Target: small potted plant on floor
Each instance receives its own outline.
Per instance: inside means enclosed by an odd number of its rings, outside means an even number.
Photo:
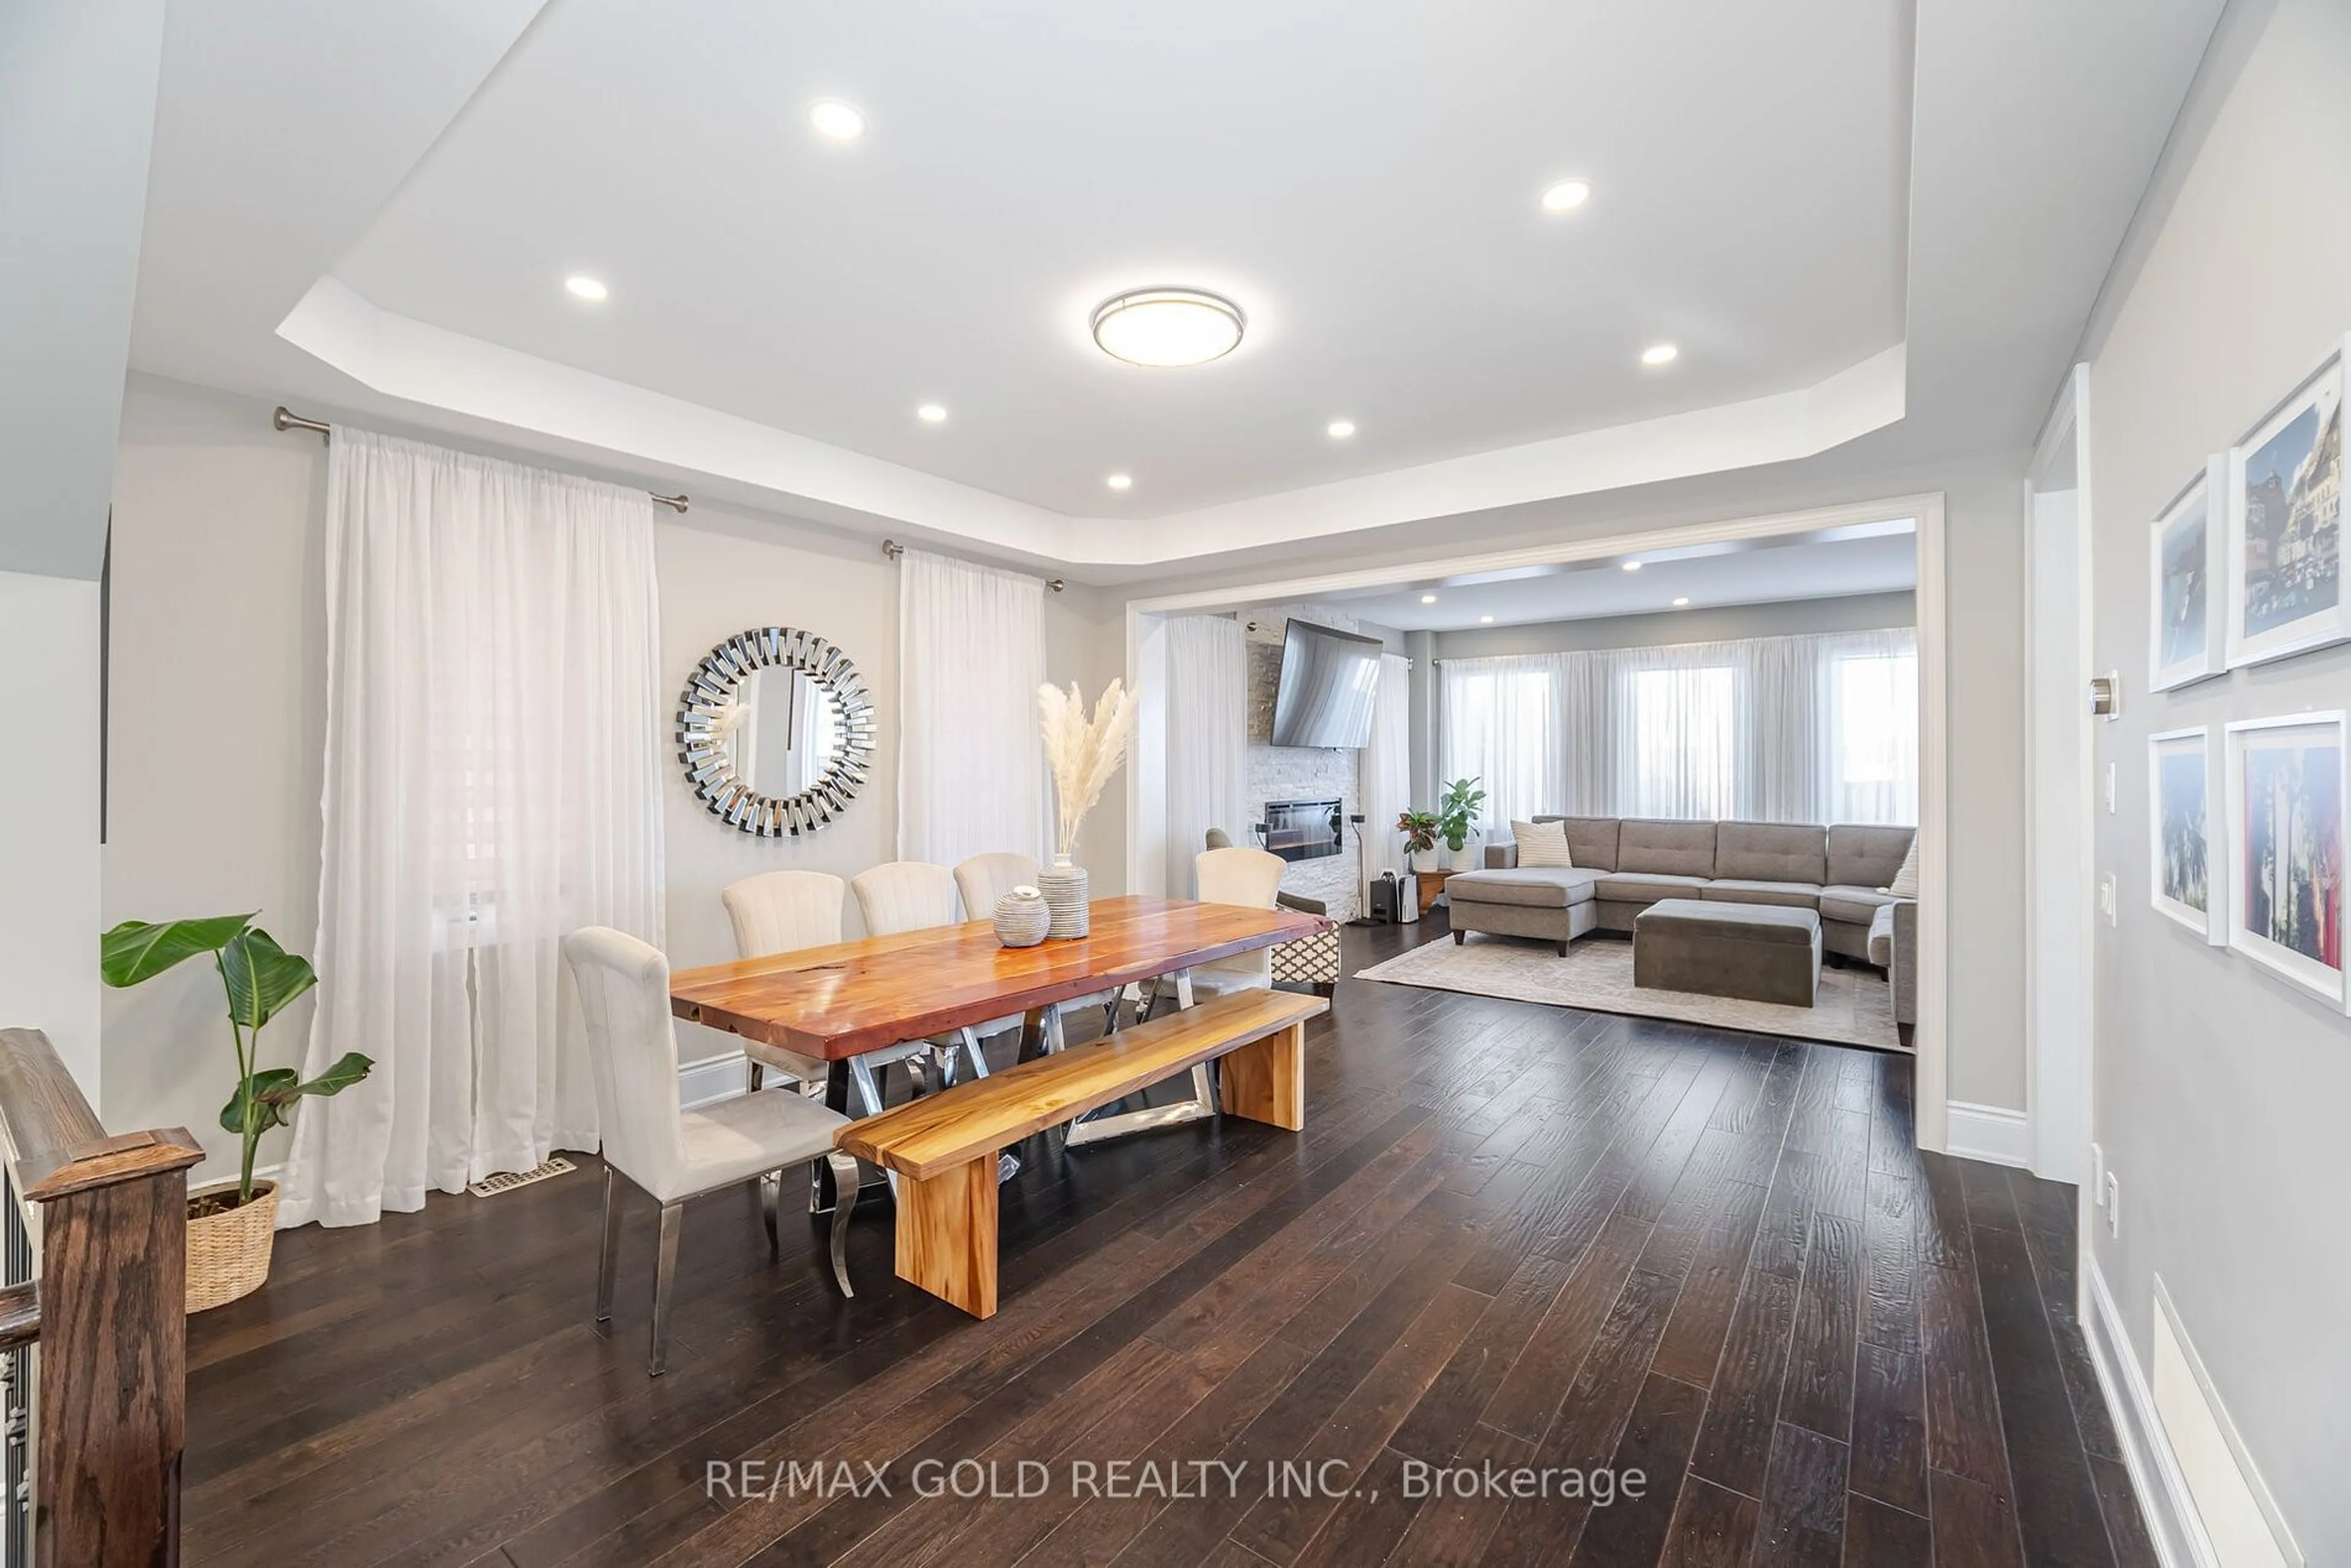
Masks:
[[[289,1124],[293,1104],[303,1095],[330,1096],[368,1076],[373,1062],[362,1053],[348,1052],[319,1077],[304,1082],[293,1067],[256,1071],[259,1030],[318,981],[308,959],[286,952],[246,915],[152,923],[127,921],[103,935],[101,946],[101,977],[111,988],[132,987],[199,954],[212,955],[224,988],[238,1067],[237,1085],[219,1116],[220,1126],[242,1139],[239,1177],[190,1192],[188,1201],[187,1311],[195,1312],[247,1295],[266,1280],[273,1250],[277,1194],[275,1183],[253,1178],[258,1140],[266,1130]]]
[[[1479,778],[1463,778],[1447,782],[1438,810],[1439,832],[1453,861],[1453,869],[1464,869],[1468,863],[1461,859],[1467,847],[1476,841],[1481,805],[1488,792],[1477,788]]]
[[[1399,814],[1395,830],[1405,837],[1406,872],[1416,870],[1414,855],[1431,852],[1438,835],[1439,821],[1435,813],[1408,810]]]

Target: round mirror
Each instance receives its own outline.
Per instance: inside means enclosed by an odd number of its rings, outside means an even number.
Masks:
[[[681,699],[678,738],[688,779],[711,813],[746,832],[765,836],[797,835],[822,829],[859,791],[871,767],[874,725],[872,705],[855,666],[829,641],[801,631],[771,626],[745,632],[717,645],[696,667]]]

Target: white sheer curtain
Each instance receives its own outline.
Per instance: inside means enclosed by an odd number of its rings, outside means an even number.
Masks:
[[[1452,660],[1440,664],[1444,738],[1442,773],[1447,779],[1470,776],[1481,779],[1488,797],[1483,806],[1484,820],[1500,834],[1512,820],[1559,810],[1566,772],[1561,742],[1569,727],[1561,698],[1559,676],[1564,655]]]
[[[1403,839],[1392,830],[1396,818],[1412,806],[1409,754],[1411,660],[1398,654],[1383,654],[1369,746],[1358,754],[1358,796],[1365,820],[1362,833],[1364,877],[1375,878],[1384,871],[1405,871]]]
[[[1820,822],[1915,823],[1918,794],[1916,632],[1896,629],[1684,645],[1445,661],[1441,671],[1441,748],[1445,775],[1483,774],[1490,793],[1489,821],[1497,824],[1539,812]]]
[[[1166,714],[1168,783],[1167,887],[1193,895],[1196,857],[1204,848],[1207,829],[1221,828],[1240,846],[1254,842],[1247,828],[1253,816],[1245,800],[1248,716],[1247,655],[1244,627],[1229,616],[1171,617],[1165,623],[1167,666]]]
[[[1834,640],[1819,668],[1816,738],[1824,754],[1821,773],[1827,781],[1825,806],[1833,821],[1910,824],[1917,821],[1918,778],[1918,676],[1915,633],[1906,631],[1854,633]]]
[[[901,555],[898,857],[951,866],[977,853],[1009,851],[1040,855],[1046,849],[1047,800],[1037,690],[1046,678],[1042,581],[910,549]]]
[[[553,1149],[598,1147],[596,1101],[559,941],[580,925],[610,925],[656,945],[663,941],[662,690],[652,508],[645,493],[340,427],[331,434],[326,538],[328,704],[318,963],[320,998],[306,1053],[306,1075],[354,1050],[374,1059],[372,1077],[333,1099],[302,1101],[284,1178],[279,1226],[363,1224],[496,1173],[533,1168]]]

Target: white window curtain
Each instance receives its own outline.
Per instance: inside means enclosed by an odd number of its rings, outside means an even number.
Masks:
[[[1402,655],[1383,653],[1369,745],[1358,754],[1358,793],[1365,821],[1362,834],[1364,877],[1372,880],[1386,870],[1401,874],[1405,869],[1404,843],[1393,826],[1398,816],[1412,806],[1409,754],[1411,661]]]
[[[1446,779],[1478,777],[1488,794],[1482,809],[1488,825],[1505,834],[1511,821],[1558,810],[1566,774],[1563,742],[1569,718],[1561,701],[1559,656],[1445,661],[1440,666],[1445,736],[1443,774]]]
[[[977,853],[1007,851],[1040,854],[1047,849],[1046,785],[1037,690],[1047,680],[1042,580],[908,549],[901,557],[899,708],[898,857],[951,866]]]
[[[332,1099],[302,1101],[286,1169],[279,1226],[364,1224],[498,1172],[531,1169],[556,1148],[594,1150],[600,1140],[592,1080],[559,942],[578,926],[607,924],[659,946],[664,897],[661,801],[664,717],[652,507],[645,493],[339,427],[330,438],[326,546],[328,704],[318,963],[320,998],[306,1053],[306,1076],[353,1050],[374,1059],[371,1079]]]
[[[1446,661],[1442,666],[1440,747],[1445,775],[1482,774],[1490,791],[1489,820],[1497,824],[1539,812],[1804,822],[1915,823],[1917,800],[1917,674],[1915,632],[1896,629],[1686,645]]]
[[[1167,886],[1193,895],[1196,860],[1210,827],[1223,829],[1240,846],[1254,842],[1247,828],[1253,816],[1246,800],[1248,721],[1247,651],[1243,626],[1229,616],[1172,617],[1165,622],[1168,793]]]

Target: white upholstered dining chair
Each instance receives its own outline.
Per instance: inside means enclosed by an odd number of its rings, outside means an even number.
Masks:
[[[799,870],[778,870],[739,880],[724,889],[720,897],[732,923],[738,956],[747,959],[839,943],[842,938],[844,879],[828,873]],[[826,1063],[746,1037],[741,1040],[747,1061],[747,1089],[758,1092],[768,1070],[797,1082],[804,1093],[821,1095],[826,1078]]]
[[[847,1119],[799,1094],[751,1093],[690,1112],[678,1106],[676,1046],[670,1008],[669,966],[660,950],[614,929],[590,926],[565,937],[561,949],[577,988],[599,1113],[607,1179],[595,1317],[600,1332],[611,1320],[619,1239],[619,1180],[624,1177],[660,1204],[648,1373],[662,1375],[683,1207],[689,1198],[737,1185],[758,1182],[771,1252],[778,1249],[777,1185],[759,1179],[794,1165],[827,1159],[840,1186],[830,1237],[832,1269],[844,1295],[852,1294],[845,1256],[847,1231],[860,1177],[856,1160],[833,1149],[833,1134]]]
[[[991,920],[1001,899],[1018,886],[1035,886],[1041,864],[1036,857],[1010,852],[996,852],[975,856],[958,864],[953,873],[967,920]]]
[[[1201,902],[1274,909],[1286,862],[1271,852],[1253,848],[1227,847],[1205,850],[1196,856],[1196,876]],[[1161,977],[1154,1000],[1164,998],[1173,993],[1179,1005],[1189,1006],[1197,995],[1220,996],[1245,990],[1270,988],[1271,982],[1270,949],[1261,948],[1195,967],[1183,975]]]

